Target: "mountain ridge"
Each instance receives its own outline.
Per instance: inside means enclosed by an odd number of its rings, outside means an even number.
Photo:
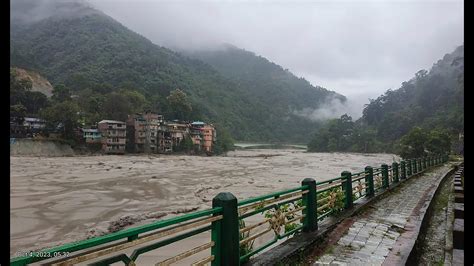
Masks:
[[[293,111],[307,107],[317,108],[325,101],[335,96],[344,99],[345,97],[329,90],[314,87],[297,78],[289,72],[282,72],[282,67],[248,54],[239,54],[244,57],[241,61],[253,59],[261,63],[259,68],[279,69],[271,78],[272,82],[264,86],[256,85],[269,81],[266,75],[259,80],[253,80],[248,76],[224,75],[209,63],[155,44],[143,36],[129,29],[111,17],[89,7],[79,6],[82,14],[71,17],[56,15],[30,23],[11,24],[11,35],[10,44],[11,66],[32,70],[46,77],[53,86],[63,84],[75,91],[99,87],[105,84],[113,90],[125,89],[138,91],[149,99],[154,99],[162,106],[164,100],[171,90],[180,89],[187,93],[199,118],[222,125],[238,140],[289,142],[304,142],[309,137],[308,133],[317,128],[319,124],[295,115]],[[245,67],[241,64],[234,69],[241,67],[240,73],[245,72]]]

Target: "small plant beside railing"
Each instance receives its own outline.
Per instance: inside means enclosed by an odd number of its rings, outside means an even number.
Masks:
[[[317,210],[318,216],[318,220],[321,220],[328,216],[332,214],[336,214],[344,210],[344,193],[341,186],[336,187],[332,187],[317,193],[317,203],[318,207]]]
[[[253,248],[254,240],[247,242],[239,247],[239,254],[247,254],[253,251]],[[242,219],[243,220],[239,220],[239,242],[240,241],[249,237],[250,235],[250,231],[242,232],[240,232],[240,230],[246,227],[246,224],[244,220]]]
[[[363,172],[352,174],[344,170],[339,177],[317,183],[314,179],[308,178],[303,180],[300,187],[240,201],[230,193],[220,193],[212,200],[212,208],[157,222],[65,245],[51,249],[31,253],[10,260],[10,265],[25,265],[40,261],[55,265],[70,265],[92,260],[92,265],[106,265],[121,261],[127,265],[133,265],[142,254],[189,238],[198,234],[208,232],[210,236],[209,241],[161,261],[155,265],[168,265],[194,256],[193,265],[239,265],[281,240],[297,234],[318,230],[318,221],[351,208],[356,201],[382,193],[387,189],[406,179],[447,161],[448,156],[436,156],[426,158],[406,160],[390,165],[383,164],[380,168],[366,167]],[[251,224],[244,220],[250,217],[262,219]],[[124,253],[129,250],[134,249],[130,256]],[[264,244],[255,242],[260,238]],[[58,257],[65,254],[68,256]]]

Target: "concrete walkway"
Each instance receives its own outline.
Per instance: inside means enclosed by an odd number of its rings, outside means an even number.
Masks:
[[[410,252],[417,235],[429,197],[435,190],[442,178],[452,168],[448,164],[418,177],[414,177],[406,181],[399,187],[371,205],[369,209],[355,217],[354,221],[334,246],[328,249],[313,265],[403,265]]]

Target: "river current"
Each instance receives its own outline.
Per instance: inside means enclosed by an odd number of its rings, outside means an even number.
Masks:
[[[11,157],[10,182],[11,199],[10,206],[10,252],[12,256],[17,252],[40,249],[83,239],[117,230],[179,215],[195,210],[201,210],[211,207],[212,198],[220,192],[231,192],[240,200],[298,186],[304,178],[310,177],[320,181],[336,177],[343,171],[360,172],[366,165],[379,166],[383,163],[391,163],[400,158],[391,154],[319,153],[307,153],[301,149],[252,149],[229,152],[226,156],[207,157],[175,155],[78,156],[74,157]]]

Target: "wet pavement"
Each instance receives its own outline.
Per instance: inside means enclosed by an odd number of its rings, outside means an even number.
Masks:
[[[419,177],[410,178],[394,191],[390,192],[381,199],[372,204],[369,209],[354,218],[354,222],[341,237],[334,246],[329,249],[324,255],[320,256],[313,265],[396,265],[400,264],[401,256],[408,256],[406,248],[408,242],[413,241],[416,236],[415,229],[421,221],[422,217],[420,213],[421,204],[425,202],[428,193],[433,191],[438,183],[450,168],[446,165],[426,173]]]

